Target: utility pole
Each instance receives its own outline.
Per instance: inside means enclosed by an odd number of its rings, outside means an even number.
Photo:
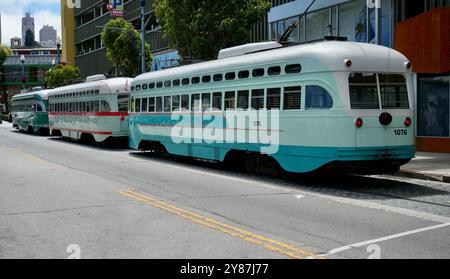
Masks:
[[[146,66],[145,47],[145,0],[141,0],[140,2],[141,6],[141,72],[142,74],[146,72]]]

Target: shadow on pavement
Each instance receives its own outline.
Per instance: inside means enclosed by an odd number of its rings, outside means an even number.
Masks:
[[[302,175],[290,175],[286,177],[282,175],[276,175],[256,173],[249,173],[237,170],[230,170],[220,163],[216,163],[199,161],[193,159],[167,155],[163,156],[159,156],[153,153],[143,152],[130,152],[130,156],[143,160],[154,161],[170,164],[175,164],[186,167],[193,168],[219,174],[251,179],[266,183],[276,184],[280,186],[292,187],[316,193],[365,200],[405,199],[423,203],[438,205],[450,208],[450,204],[435,203],[418,199],[433,196],[448,196],[450,200],[450,191],[446,191],[434,188],[429,186],[407,181],[401,181],[380,177],[349,175],[340,175],[323,173],[318,173]]]

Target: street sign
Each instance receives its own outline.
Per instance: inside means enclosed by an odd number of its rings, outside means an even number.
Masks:
[[[108,6],[107,4],[107,9],[111,12],[111,16],[114,17],[122,17],[124,14],[124,5],[123,0],[110,0]]]

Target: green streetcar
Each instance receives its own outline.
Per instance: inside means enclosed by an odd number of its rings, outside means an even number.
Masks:
[[[13,127],[19,130],[35,134],[48,134],[49,128],[48,103],[48,95],[51,90],[43,90],[34,92],[15,95],[12,99],[12,121]]]

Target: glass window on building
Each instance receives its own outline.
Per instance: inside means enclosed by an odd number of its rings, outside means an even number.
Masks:
[[[450,112],[450,76],[435,76],[431,77],[427,76],[417,78],[419,86],[418,91],[418,103],[417,107],[418,121],[418,136],[423,137],[450,137],[450,122],[449,118]]]
[[[339,36],[347,37],[349,41],[367,42],[367,13],[366,0],[359,0],[357,1],[353,1],[339,6]]]
[[[331,26],[330,25],[330,10],[329,8],[317,11],[307,14],[306,19],[306,37],[307,41],[311,41],[323,39],[325,36],[330,35]]]

